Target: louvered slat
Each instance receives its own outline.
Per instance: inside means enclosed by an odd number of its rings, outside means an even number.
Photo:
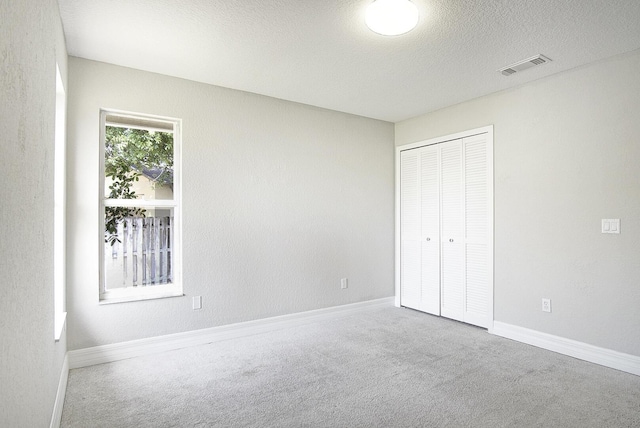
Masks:
[[[482,317],[487,317],[489,292],[487,285],[487,250],[486,245],[476,244],[468,244],[466,250],[466,298],[465,311]]]
[[[472,242],[482,242],[486,240],[488,223],[487,218],[487,167],[486,144],[484,140],[476,140],[465,144],[465,220],[466,240]]]

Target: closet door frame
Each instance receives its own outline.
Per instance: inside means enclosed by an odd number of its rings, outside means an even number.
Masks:
[[[493,125],[482,127],[457,133],[408,144],[396,147],[395,156],[395,267],[395,306],[400,307],[401,264],[400,237],[401,224],[400,219],[400,162],[401,152],[422,147],[475,136],[481,134],[486,134],[488,157],[488,162],[487,166],[489,177],[487,188],[488,194],[487,214],[488,220],[488,244],[489,250],[487,256],[489,291],[490,296],[487,310],[489,315],[488,331],[493,332],[494,314],[494,203],[494,182],[493,149],[494,137]]]

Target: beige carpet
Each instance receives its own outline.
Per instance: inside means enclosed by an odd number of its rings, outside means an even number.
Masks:
[[[333,320],[159,354],[74,370],[70,374],[61,427],[493,427],[640,427],[640,377],[610,369],[490,335],[484,330],[410,310],[384,307]]]

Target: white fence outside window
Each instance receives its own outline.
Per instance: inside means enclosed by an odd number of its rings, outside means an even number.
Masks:
[[[106,289],[171,284],[173,281],[173,263],[172,252],[174,239],[173,234],[173,217],[128,217],[118,224],[118,241],[112,247],[109,243],[105,243],[105,253],[112,256],[105,258],[106,270]]]

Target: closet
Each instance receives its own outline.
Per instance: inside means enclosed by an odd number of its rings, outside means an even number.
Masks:
[[[397,148],[396,259],[396,304],[487,328],[491,327],[493,319],[493,131],[492,126]]]

